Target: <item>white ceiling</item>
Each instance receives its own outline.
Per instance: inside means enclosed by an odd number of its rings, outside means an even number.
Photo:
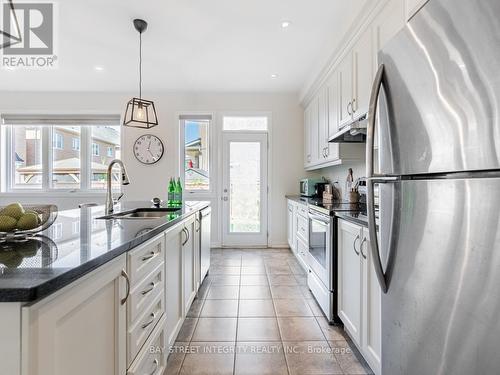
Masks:
[[[115,0],[66,0],[58,2],[58,48],[59,68],[52,71],[0,70],[0,91],[106,91],[117,92],[137,90],[138,34],[133,27],[132,18],[144,18],[150,25],[143,37],[143,91],[255,91],[299,91],[308,77],[331,53],[366,0]],[[280,23],[285,20],[291,21],[291,26],[283,31]],[[94,66],[103,66],[103,71],[95,71]],[[277,74],[279,78],[271,79],[271,74]]]

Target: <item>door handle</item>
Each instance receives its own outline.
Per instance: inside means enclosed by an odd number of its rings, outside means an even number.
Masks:
[[[382,292],[387,294],[388,288],[387,279],[382,266],[376,228],[374,196],[374,185],[375,181],[374,176],[374,134],[376,122],[377,108],[378,99],[384,80],[384,65],[381,64],[376,74],[370,97],[368,116],[368,123],[366,149],[366,165],[367,187],[367,209],[369,236],[371,244],[372,258],[375,270]]]

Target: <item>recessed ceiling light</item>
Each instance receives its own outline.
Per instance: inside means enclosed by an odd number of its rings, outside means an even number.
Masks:
[[[96,66],[93,68],[97,71],[103,71],[104,69],[104,67],[100,66]]]
[[[271,78],[274,79],[275,79],[279,76],[276,74],[271,74]]]
[[[284,29],[288,28],[290,26],[291,22],[289,21],[282,21],[281,26]]]

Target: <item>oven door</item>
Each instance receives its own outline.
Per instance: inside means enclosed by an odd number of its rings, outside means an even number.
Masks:
[[[310,268],[329,291],[333,291],[333,279],[331,270],[332,268],[332,247],[331,218],[328,216],[315,213],[309,211],[309,243],[308,264]]]

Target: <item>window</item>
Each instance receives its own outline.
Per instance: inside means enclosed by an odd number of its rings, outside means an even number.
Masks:
[[[120,126],[92,126],[91,137],[93,161],[91,169],[91,189],[105,189],[107,181],[107,168],[110,162],[111,162],[109,149],[111,149],[111,155],[115,149],[115,157],[120,158],[119,146],[120,146]],[[116,171],[112,175],[112,187],[120,190],[120,170],[118,166],[116,166]],[[98,158],[100,146],[106,147],[108,157],[103,156]]]
[[[80,189],[81,177],[81,160],[79,147],[76,151],[73,147],[71,149],[60,148],[54,143],[52,153],[52,188],[57,189]],[[52,131],[56,136],[58,135],[62,139],[66,136],[78,141],[78,145],[80,142],[81,131],[80,127],[74,126],[52,126]]]
[[[92,144],[92,155],[95,156],[99,156],[100,152],[99,151],[99,144],[93,143]]]
[[[184,172],[184,188],[186,191],[201,192],[210,190],[210,151],[209,132],[211,116],[181,116],[180,121],[181,127],[181,131],[184,136],[183,162],[182,169]]]
[[[268,116],[224,116],[223,121],[223,130],[228,131],[268,131]]]
[[[0,155],[1,187],[2,191],[28,190],[51,191],[49,190],[68,191],[96,189],[100,190],[105,189],[107,178],[107,167],[113,157],[120,158],[120,129],[118,116],[111,116],[100,119],[71,118],[64,120],[59,118],[49,119],[42,116],[38,118],[17,116],[2,117],[0,128],[1,134]],[[119,170],[112,174],[112,187],[120,190]],[[106,155],[100,156],[100,146],[105,147]]]
[[[64,148],[63,135],[57,132],[54,132],[53,141],[53,148],[56,149],[62,149]]]
[[[12,129],[11,135],[13,150],[12,160],[10,161],[10,165],[13,169],[13,177],[11,183],[12,188],[20,189],[24,188],[35,189],[42,189],[42,173],[43,169],[42,152],[42,127],[36,126],[17,126]]]

